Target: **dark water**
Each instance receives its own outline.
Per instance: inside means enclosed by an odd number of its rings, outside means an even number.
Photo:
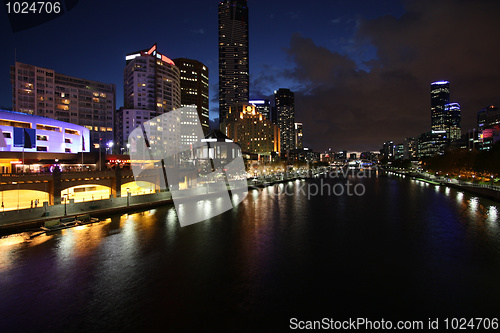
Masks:
[[[125,216],[115,216],[102,224],[71,229],[23,243],[18,236],[0,240],[0,332],[139,331],[252,331],[287,330],[292,316],[304,320],[320,320],[325,317],[341,320],[363,317],[373,320],[424,320],[451,317],[499,317],[500,310],[500,207],[493,202],[454,190],[395,177],[350,179],[351,183],[364,185],[365,192],[363,196],[326,195],[307,198],[307,187],[322,180],[298,181],[250,192],[247,198],[236,208],[210,220],[182,228],[178,224],[173,206]],[[346,179],[328,179],[328,184],[345,183]]]

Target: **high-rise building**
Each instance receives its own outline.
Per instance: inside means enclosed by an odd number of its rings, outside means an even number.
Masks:
[[[241,103],[248,103],[249,97],[249,42],[248,13],[247,0],[225,0],[220,2],[219,7],[218,21],[219,33],[219,120],[222,130],[229,111],[229,107]]]
[[[446,136],[450,142],[461,138],[461,108],[459,103],[450,103],[445,105],[444,112],[445,110],[446,119],[445,124]]]
[[[426,157],[437,153],[442,154],[444,150],[452,141],[460,139],[461,135],[461,111],[459,103],[450,103],[450,90],[448,81],[439,81],[431,83],[431,133],[419,136],[419,154],[421,157],[423,151]]]
[[[491,105],[481,110],[477,113],[477,127],[478,131],[480,131],[486,128],[490,128],[495,126],[500,125],[500,109],[493,105]]]
[[[126,143],[130,134],[136,127],[153,118],[161,115],[167,112],[181,107],[181,98],[180,73],[179,69],[171,59],[162,54],[157,51],[157,46],[155,43],[151,48],[127,54],[125,59],[126,63],[124,70],[124,107],[117,110],[117,137],[119,149],[126,148]]]
[[[245,104],[239,104],[230,107],[227,121],[225,127],[225,132],[229,138],[236,142],[240,145],[243,152],[270,156],[279,151],[279,143],[280,137],[279,132],[279,128],[257,111],[255,105]]]
[[[275,105],[277,117],[277,123],[280,129],[281,139],[280,137],[281,147],[281,153],[285,155],[287,151],[295,148],[295,124],[294,101],[294,93],[287,89],[281,88],[274,92],[275,98]]]
[[[179,69],[180,73],[181,101],[181,107],[195,105],[204,134],[207,135],[209,131],[209,72],[207,67],[202,63],[196,60],[182,58],[178,58],[173,60]]]
[[[303,147],[303,136],[302,127],[302,123],[295,123],[295,132],[294,130],[295,138],[295,148],[298,149],[302,149]]]
[[[477,129],[479,145],[478,145],[480,150],[490,150],[496,142],[500,140],[500,110],[497,106],[490,105],[490,106],[481,110],[477,114]]]
[[[439,81],[431,83],[431,131],[435,133],[439,132],[446,131],[446,118],[445,105],[449,103],[450,98],[449,81]]]
[[[412,137],[407,137],[406,139],[405,137],[403,144],[404,148],[403,157],[404,160],[416,160],[417,158],[418,141],[416,138]]]
[[[149,49],[126,54],[126,66],[124,69],[124,109],[136,109],[155,110],[159,116],[163,113],[180,107],[181,103],[180,76],[179,69],[171,59],[162,54],[157,51],[157,45],[155,44]]]
[[[108,84],[69,76],[57,73],[53,70],[17,62],[10,68],[13,99],[13,110],[29,114],[47,117],[83,126],[90,130],[91,149],[98,149],[106,146],[114,140],[114,121],[116,88],[114,84]]]
[[[270,100],[251,100],[250,99],[249,104],[253,105],[256,107],[256,111],[262,114],[265,118],[270,120],[271,118],[271,105]]]

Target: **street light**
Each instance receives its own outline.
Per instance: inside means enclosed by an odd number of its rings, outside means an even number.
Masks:
[[[112,152],[112,148],[114,144],[113,141],[109,141],[107,145],[111,152]]]
[[[64,216],[67,216],[67,198],[68,194],[64,194],[63,196],[64,206]]]
[[[129,206],[130,192],[130,188],[125,189],[127,190],[127,208]]]

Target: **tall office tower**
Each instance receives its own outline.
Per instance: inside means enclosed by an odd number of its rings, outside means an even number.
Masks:
[[[126,149],[126,143],[130,134],[136,127],[157,116],[181,107],[181,98],[180,73],[179,69],[171,59],[162,54],[157,51],[157,45],[155,44],[149,49],[126,54],[126,65],[124,69],[124,108],[120,108],[117,112],[117,125],[119,128],[117,131],[117,138],[119,149]]]
[[[446,117],[445,105],[449,103],[450,96],[449,85],[449,81],[438,81],[431,84],[431,131],[435,133],[446,131],[447,115]]]
[[[202,63],[198,61],[184,58],[178,58],[173,60],[179,69],[180,73],[181,101],[181,107],[195,105],[197,110],[198,116],[205,136],[209,133],[209,72],[207,67]]]
[[[271,105],[270,100],[250,100],[248,103],[255,106],[257,112],[258,112],[263,115],[266,119],[270,120],[271,118]]]
[[[484,129],[489,128],[496,126],[500,126],[500,109],[493,105],[491,105],[481,110],[477,113],[477,130],[480,131]]]
[[[124,109],[137,109],[154,110],[158,115],[179,108],[181,104],[180,75],[179,69],[172,60],[157,51],[157,45],[155,44],[148,50],[144,50],[126,54],[126,66],[124,70]]]
[[[90,130],[91,149],[98,149],[106,146],[114,140],[114,121],[116,88],[114,84],[109,84],[77,78],[57,73],[53,70],[17,62],[10,69],[13,99],[13,110],[19,112],[52,118],[86,127]]]
[[[219,121],[222,130],[224,127],[224,123],[228,117],[229,107],[237,104],[248,103],[249,97],[249,42],[248,13],[247,0],[226,0],[220,2],[219,7],[218,21],[219,25]]]
[[[295,123],[294,125],[295,131],[294,129],[295,141],[295,149],[303,149],[303,140],[302,123]]]
[[[281,153],[286,155],[286,152],[295,148],[295,127],[294,104],[294,93],[287,89],[281,88],[274,92],[275,98],[275,105],[277,117],[277,123],[279,127],[281,136],[280,140],[281,146]]]
[[[449,141],[457,140],[461,138],[461,106],[457,103],[450,103],[446,104],[444,109],[446,117],[446,122],[445,126],[447,137]]]

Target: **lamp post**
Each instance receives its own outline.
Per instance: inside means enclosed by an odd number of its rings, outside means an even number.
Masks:
[[[112,148],[114,144],[113,141],[109,141],[107,144],[107,146],[110,151],[111,154],[112,152]]]
[[[69,195],[65,194],[63,195],[64,205],[64,216],[67,216],[67,196]]]
[[[129,206],[130,196],[130,188],[127,188],[127,208]]]

